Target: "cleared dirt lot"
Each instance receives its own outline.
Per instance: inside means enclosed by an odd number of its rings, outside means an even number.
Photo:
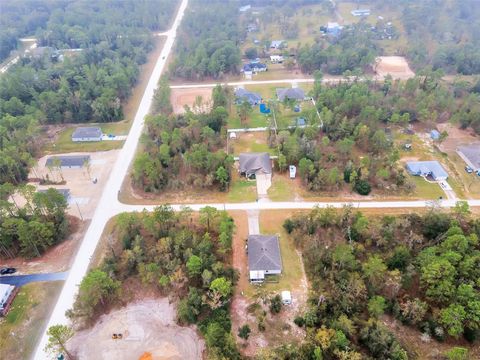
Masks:
[[[71,153],[63,155],[90,155],[90,168],[89,172],[85,167],[50,171],[45,165],[48,156],[41,157],[36,166],[32,170],[30,174],[30,178],[39,178],[49,176],[50,179],[59,181],[63,175],[66,185],[38,185],[38,183],[33,184],[40,190],[47,189],[51,187],[61,189],[69,189],[71,194],[69,214],[80,218],[80,212],[83,219],[90,219],[92,218],[106,182],[120,150],[110,150],[112,151],[85,153]],[[92,178],[97,178],[97,183],[93,185]],[[61,156],[62,154],[56,155]]]
[[[154,360],[165,360],[202,359],[202,354],[204,350],[204,343],[193,329],[176,325],[174,319],[176,311],[173,305],[169,303],[167,298],[156,300],[146,300],[131,304],[126,307],[102,316],[93,328],[78,332],[68,343],[68,347],[79,359],[98,360],[108,359],[123,360],[135,360],[140,358],[144,353],[149,352]],[[112,333],[121,333],[124,337],[120,340],[112,339]]]
[[[382,78],[387,75],[391,75],[395,79],[407,79],[415,76],[414,72],[410,68],[405,58],[400,56],[382,56],[376,58],[375,63],[376,61],[375,69],[374,69],[378,76]]]
[[[184,105],[188,105],[194,112],[208,111],[212,105],[212,97],[211,99],[212,89],[210,88],[195,88],[191,89],[171,89],[171,103],[175,114],[181,114],[185,113]],[[196,106],[196,101],[198,97],[201,97],[202,103],[200,107]]]

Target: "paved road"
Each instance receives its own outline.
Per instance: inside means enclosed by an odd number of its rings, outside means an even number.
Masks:
[[[172,48],[176,37],[177,30],[189,0],[182,0],[171,29],[167,33],[166,41],[149,80],[126,141],[111,172],[89,227],[82,242],[48,323],[35,353],[34,359],[42,360],[52,358],[43,350],[48,341],[46,331],[51,325],[68,323],[65,313],[73,304],[78,285],[86,274],[90,261],[107,221],[119,211],[116,206],[118,202],[117,197],[123,181],[128,171],[129,165],[134,157],[138,142],[141,135],[144,123],[144,117],[148,114],[152,101],[154,91]]]
[[[0,279],[0,284],[7,284],[11,285],[20,286],[33,282],[54,281],[62,280],[66,280],[68,272],[60,272],[56,273],[34,274],[23,275],[1,276]]]

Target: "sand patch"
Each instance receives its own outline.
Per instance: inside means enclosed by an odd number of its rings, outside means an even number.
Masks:
[[[205,112],[210,110],[212,106],[212,88],[193,88],[191,89],[171,89],[171,101],[173,108],[174,114],[181,114],[185,113],[185,105],[189,106],[193,112]],[[201,105],[196,104],[197,100],[200,96],[202,100]]]
[[[200,339],[195,330],[191,328],[178,326],[174,320],[176,312],[174,305],[169,303],[167,298],[152,300],[145,300],[131,304],[123,308],[102,316],[92,328],[78,332],[67,344],[72,353],[76,354],[78,359],[99,360],[107,359],[126,360],[133,360],[141,358],[146,353],[150,354],[152,360],[164,360],[201,359],[204,348],[204,341]],[[113,333],[122,335],[122,339],[112,339]]]
[[[415,74],[410,68],[408,63],[404,57],[398,56],[380,56],[375,59],[375,64],[374,69],[377,75],[381,78],[387,75],[391,75],[395,79],[407,79],[415,76]]]

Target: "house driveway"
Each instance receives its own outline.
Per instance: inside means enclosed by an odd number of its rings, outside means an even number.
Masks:
[[[249,235],[253,235],[260,234],[259,227],[259,210],[249,210],[247,211],[248,221],[248,230]]]
[[[271,185],[271,176],[273,175],[269,174],[257,173],[256,176],[257,194],[259,198],[267,195],[267,192]]]

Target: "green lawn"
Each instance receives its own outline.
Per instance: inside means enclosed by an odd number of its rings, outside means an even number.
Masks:
[[[0,359],[28,359],[30,358],[41,335],[43,328],[63,284],[63,280],[53,282],[40,282],[28,284],[22,287],[14,300],[10,311],[0,324]]]
[[[61,132],[56,142],[51,144],[47,147],[46,151],[50,153],[79,152],[106,151],[108,150],[119,149],[123,146],[124,141],[112,141],[86,142],[74,142],[70,139],[76,127],[70,127]],[[131,122],[123,121],[118,123],[104,124],[101,125],[97,124],[89,124],[84,126],[100,126],[103,133],[108,134],[123,135],[127,135]]]
[[[272,185],[268,191],[268,196],[270,200],[275,201],[292,201],[295,197],[295,192],[291,190],[293,185],[291,180],[287,179],[285,176],[275,175],[272,178]]]
[[[446,198],[445,194],[438,184],[429,183],[420,176],[412,176],[408,175],[410,180],[414,183],[416,187],[415,191],[415,195],[420,198],[429,200],[434,199],[438,199],[441,197]]]
[[[249,181],[245,179],[234,179],[231,185],[226,199],[230,202],[251,202],[256,200],[257,196],[256,185],[256,181]]]

